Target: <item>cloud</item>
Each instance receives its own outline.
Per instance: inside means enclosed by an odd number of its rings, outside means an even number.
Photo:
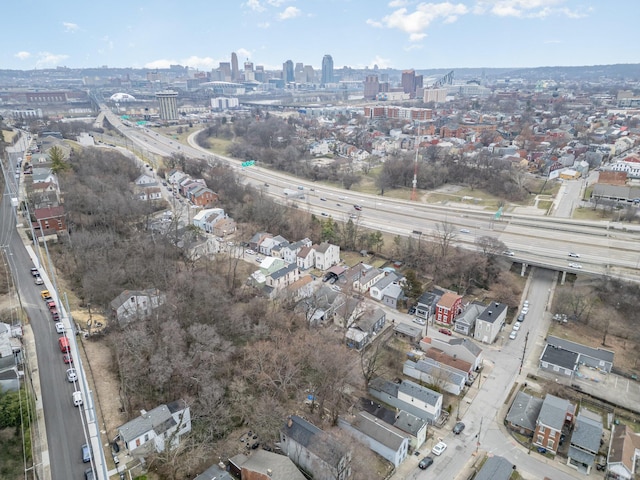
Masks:
[[[463,3],[453,4],[449,2],[441,3],[420,3],[415,7],[415,11],[411,12],[406,8],[399,8],[379,21],[371,19],[367,20],[367,24],[379,28],[387,28],[400,30],[408,34],[411,41],[416,42],[421,40],[427,36],[425,31],[436,20],[441,19],[447,23],[455,22],[459,16],[469,13],[469,10]],[[391,4],[397,3],[392,0]]]
[[[180,63],[174,60],[164,59],[158,59],[148,63],[144,64],[144,68],[151,69],[164,69],[169,68],[170,65],[174,65]]]
[[[369,64],[369,68],[374,68],[374,65],[378,65],[377,66],[382,69],[392,67],[392,63],[390,59],[385,58],[381,57],[377,54]]]
[[[170,65],[177,65],[188,66],[186,67],[202,70],[210,70],[219,67],[219,61],[209,57],[202,57],[195,55],[190,56],[179,60],[171,59],[160,59],[149,62],[144,65],[144,68],[155,69],[165,69],[170,67]]]
[[[581,18],[586,16],[592,9],[591,8],[581,11],[562,6],[568,0],[478,0],[473,10],[474,13],[481,14],[489,13],[501,17],[532,18],[544,18],[555,15],[564,16],[571,18]]]
[[[14,58],[15,57],[21,60],[25,60],[31,57],[31,53],[26,51],[21,51],[14,54]]]
[[[408,5],[408,1],[406,0],[393,0],[389,2],[388,6],[392,8],[404,7],[404,6]]]
[[[39,52],[37,55],[36,68],[44,68],[57,66],[63,61],[70,57],[69,55],[63,54],[55,54],[48,52]]]
[[[236,50],[239,59],[247,59],[251,58],[252,54],[252,52],[244,48],[240,48]]]
[[[74,33],[75,31],[79,30],[79,26],[77,24],[68,22],[63,22],[63,26],[66,32]]]
[[[268,22],[257,23],[258,28],[267,29],[270,27],[270,23]]]
[[[560,40],[546,40],[542,43],[547,44],[559,44],[564,43]]]
[[[291,6],[289,6],[282,12],[278,15],[279,19],[282,20],[286,20],[291,19],[297,17],[301,15],[301,10],[295,7]]]
[[[276,7],[280,7],[281,6],[288,1],[286,0],[267,0],[267,3],[272,6]]]
[[[244,5],[251,10],[255,12],[263,12],[266,8],[261,4],[259,0],[248,0]]]

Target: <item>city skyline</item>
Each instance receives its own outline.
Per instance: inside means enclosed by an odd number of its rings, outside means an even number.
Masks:
[[[230,62],[232,52],[236,52],[239,64],[249,61],[270,70],[282,70],[283,62],[304,63],[321,72],[324,55],[331,55],[334,67],[414,69],[500,67],[576,66],[640,62],[640,56],[633,47],[634,21],[640,11],[640,3],[624,0],[606,6],[596,0],[460,0],[456,2],[418,2],[407,0],[372,2],[361,0],[249,0],[232,4],[195,0],[186,4],[168,0],[142,0],[133,5],[117,0],[96,12],[77,0],[66,1],[64,9],[51,2],[28,0],[22,4],[10,3],[5,8],[8,24],[4,26],[5,47],[0,55],[0,68],[26,70],[64,66],[72,68],[101,67],[166,68],[173,63],[204,71],[216,70],[221,62]]]

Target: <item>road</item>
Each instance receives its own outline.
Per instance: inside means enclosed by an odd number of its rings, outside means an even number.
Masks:
[[[43,452],[45,464],[50,463],[51,479],[75,479],[83,478],[84,471],[89,465],[82,462],[81,451],[82,444],[87,443],[81,409],[72,405],[72,393],[76,385],[68,382],[65,373],[68,367],[62,362],[62,355],[57,343],[58,337],[50,314],[39,293],[43,287],[35,285],[30,270],[34,265],[16,228],[17,222],[23,222],[22,218],[16,218],[9,199],[16,196],[17,185],[11,181],[14,175],[7,175],[9,181],[0,206],[0,242],[8,259],[13,281],[19,294],[21,305],[28,316],[36,345],[38,364],[33,374],[38,374],[41,388],[41,397],[47,433],[48,452]],[[12,173],[16,167],[14,162],[4,170]]]

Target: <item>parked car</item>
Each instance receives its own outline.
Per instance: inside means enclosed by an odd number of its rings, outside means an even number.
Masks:
[[[30,269],[31,275],[35,277],[40,275],[39,269],[35,267],[33,267]]]
[[[71,368],[66,371],[66,375],[68,382],[72,383],[77,380],[77,373],[75,369],[73,368]]]
[[[453,428],[453,433],[457,435],[461,433],[465,428],[465,424],[462,422],[457,422]]]
[[[520,313],[517,318],[518,323],[519,322],[523,322],[525,319],[525,315],[524,313]]]
[[[408,313],[410,315],[414,315],[416,312],[416,308],[417,307],[413,306],[409,308]]]
[[[415,317],[412,322],[422,326],[426,325],[426,321],[424,319],[417,317]]]
[[[440,328],[439,331],[441,333],[445,335],[451,336],[452,335],[452,331],[448,329],[444,328]]]
[[[34,278],[34,283],[37,285],[43,285],[44,283],[43,279],[39,275],[35,277]]]
[[[518,331],[520,329],[521,325],[521,323],[519,322],[515,322],[512,328],[513,331]]]
[[[524,308],[523,306],[522,313],[522,314],[526,315],[526,313],[527,315],[529,310],[527,306],[525,306]]]
[[[59,333],[64,333],[65,329],[64,325],[62,322],[58,322],[55,324],[56,332]]]
[[[256,252],[250,249],[246,249],[245,252],[245,254],[250,255],[254,255]]]
[[[441,441],[440,441],[433,447],[432,452],[433,453],[438,456],[442,454],[446,449],[447,448],[447,444]]]
[[[95,477],[92,469],[90,468],[86,470],[84,474],[85,476],[85,480],[95,480]]]
[[[418,467],[423,470],[427,469],[428,467],[432,465],[434,461],[433,457],[429,456],[426,456],[419,462]]]
[[[52,300],[52,298],[50,292],[47,290],[43,290],[39,293],[41,293],[41,297],[46,301],[48,301]]]
[[[517,335],[517,331],[512,331],[509,336],[509,339],[513,340],[516,339]]]
[[[81,448],[82,448],[82,455],[83,463],[87,463],[91,461],[91,452],[90,448],[88,444],[83,444]]]
[[[358,211],[361,211],[362,209],[363,208],[359,205],[354,205],[354,209]]]
[[[63,355],[63,362],[66,364],[70,364],[73,362],[72,357],[70,353],[67,353]]]

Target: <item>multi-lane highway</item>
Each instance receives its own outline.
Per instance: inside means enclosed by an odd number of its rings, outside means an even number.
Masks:
[[[363,226],[396,235],[411,236],[421,231],[420,237],[424,240],[434,236],[443,223],[450,224],[456,233],[455,243],[464,247],[475,249],[475,239],[487,235],[499,238],[513,254],[513,260],[575,273],[603,274],[639,281],[640,252],[636,248],[640,235],[640,227],[608,221],[588,221],[542,216],[534,216],[506,213],[495,219],[495,212],[480,209],[455,207],[420,203],[349,191],[298,179],[282,173],[258,167],[241,168],[239,161],[211,153],[197,146],[190,137],[189,145],[181,145],[169,138],[145,128],[127,126],[104,105],[101,106],[107,120],[141,149],[158,154],[182,153],[195,158],[204,158],[210,161],[219,160],[233,165],[242,179],[282,202],[293,203],[317,215],[325,214],[339,220],[347,219],[350,214],[357,213]],[[305,198],[292,200],[283,194],[283,188],[295,188],[304,187]],[[579,260],[568,257],[569,252],[579,253]],[[354,203],[364,208],[359,212],[354,211]]]

